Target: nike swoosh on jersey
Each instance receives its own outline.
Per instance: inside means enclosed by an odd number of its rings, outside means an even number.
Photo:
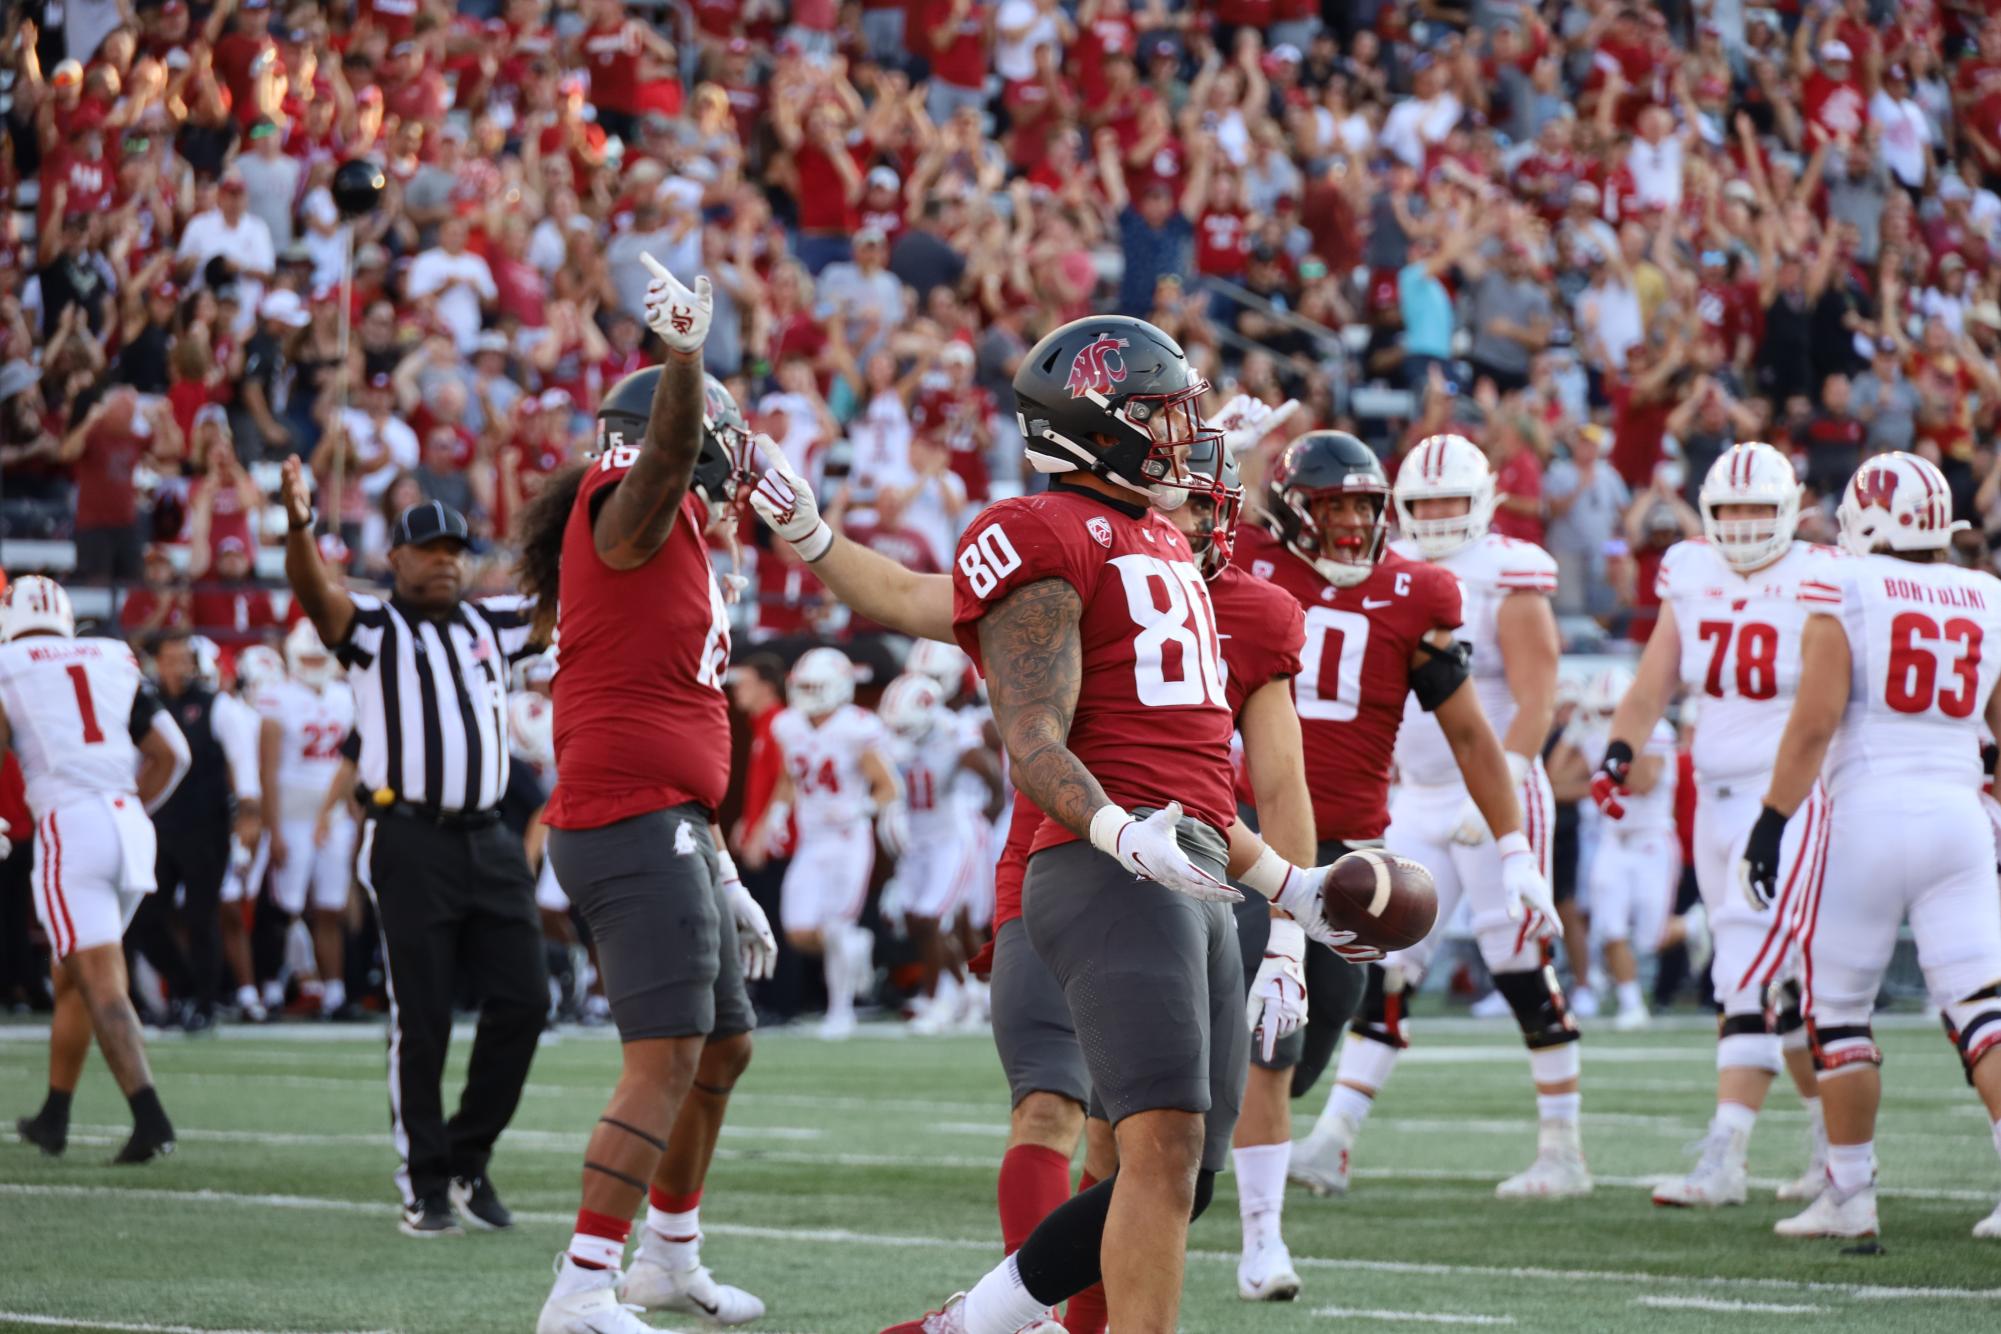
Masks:
[[[1361,603],[1364,610],[1371,610],[1385,608],[1393,605],[1393,599],[1385,599],[1379,600],[1364,598]]]

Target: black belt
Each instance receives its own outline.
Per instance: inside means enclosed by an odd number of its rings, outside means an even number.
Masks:
[[[432,808],[398,800],[385,803],[377,803],[371,800],[369,794],[363,792],[357,794],[365,813],[371,816],[392,815],[402,818],[417,820],[443,828],[464,829],[477,829],[489,827],[500,822],[501,816],[497,808],[466,811],[451,811]]]

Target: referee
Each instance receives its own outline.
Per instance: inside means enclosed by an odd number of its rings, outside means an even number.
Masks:
[[[469,532],[463,515],[436,501],[413,506],[399,516],[390,535],[394,593],[387,601],[341,589],[321,564],[308,485],[296,457],[285,463],[283,495],[289,521],[285,568],[294,596],[346,669],[356,699],[357,795],[366,820],[357,858],[357,876],[374,901],[383,936],[390,1007],[389,1091],[404,1233],[418,1237],[460,1234],[455,1204],[475,1228],[506,1228],[513,1221],[485,1174],[492,1147],[518,1104],[543,1025],[548,993],[533,881],[520,842],[502,825],[498,808],[510,774],[506,690],[510,662],[529,655],[530,622],[517,597],[468,602],[462,595]],[[443,1115],[441,1081],[462,967],[482,1002],[460,1109],[448,1122]]]

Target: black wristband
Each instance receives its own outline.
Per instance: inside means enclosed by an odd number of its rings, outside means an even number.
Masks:
[[[314,526],[317,518],[317,513],[316,509],[310,510],[304,522],[294,522],[288,521],[288,532],[295,533],[307,530]]]
[[[1630,771],[1634,758],[1633,747],[1623,740],[1613,739],[1607,744],[1601,763],[1600,768],[1618,782],[1623,783]]]

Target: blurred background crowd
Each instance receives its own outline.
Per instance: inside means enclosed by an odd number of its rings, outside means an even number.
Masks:
[[[656,355],[641,321],[645,252],[716,285],[708,366],[814,481],[836,523],[911,567],[940,570],[979,505],[1026,488],[1008,384],[1018,359],[1044,331],[1096,308],[1146,316],[1182,341],[1217,389],[1304,405],[1244,466],[1251,488],[1289,435],[1339,424],[1396,460],[1425,434],[1458,430],[1489,452],[1503,498],[1494,526],[1556,555],[1566,647],[1589,653],[1647,637],[1659,554],[1699,528],[1693,502],[1707,465],[1734,440],[1767,439],[1790,452],[1808,485],[1801,536],[1827,540],[1841,485],[1869,451],[1916,448],[1946,470],[1962,518],[1960,559],[1988,565],[2001,522],[1994,435],[2001,322],[2001,18],[1970,0],[1669,0],[418,0],[20,0],[0,35],[0,565],[61,576],[84,612],[141,641],[192,630],[222,646],[221,668],[295,619],[279,575],[278,463],[301,455],[339,522],[324,548],[364,582],[382,571],[388,515],[428,497],[471,515],[487,585],[507,583],[509,523],[550,472],[588,450],[599,396]],[[844,641],[866,665],[876,650],[794,556],[745,524],[738,640],[743,649]],[[381,208],[350,222],[329,189],[338,163],[375,162],[389,181]]]

